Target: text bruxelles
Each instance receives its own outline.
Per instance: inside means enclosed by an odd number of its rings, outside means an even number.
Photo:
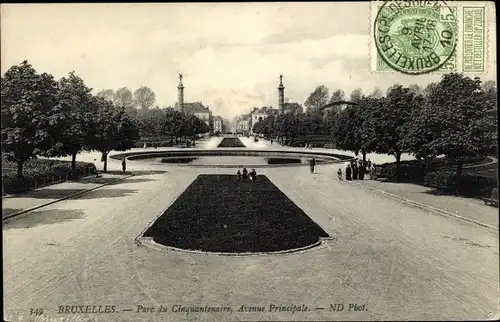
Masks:
[[[65,314],[86,314],[95,313],[93,314],[102,313],[115,313],[116,309],[115,305],[81,305],[83,306],[77,305],[79,306],[73,305],[68,305],[66,306],[59,306],[58,309],[58,313]]]

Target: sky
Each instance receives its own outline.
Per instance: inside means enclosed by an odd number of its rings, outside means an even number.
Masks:
[[[324,85],[332,92],[340,88],[348,94],[358,87],[367,95],[377,86],[384,92],[389,86],[398,83],[403,85],[416,84],[423,86],[433,81],[439,81],[441,74],[405,75],[398,72],[381,73],[371,72],[370,57],[374,54],[370,44],[371,12],[369,2],[303,3],[237,3],[87,4],[1,4],[1,73],[27,59],[38,72],[48,72],[58,79],[74,70],[95,93],[101,89],[116,89],[126,86],[133,90],[145,85],[155,92],[159,107],[173,106],[177,99],[178,73],[184,73],[184,102],[200,101],[211,108],[214,114],[230,119],[248,111],[255,106],[278,106],[279,74],[283,74],[286,100],[302,104],[317,85]],[[496,80],[496,27],[493,19],[486,27],[489,35],[487,73],[478,76],[485,80]]]

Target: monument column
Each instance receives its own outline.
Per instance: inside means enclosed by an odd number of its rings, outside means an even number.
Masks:
[[[282,77],[284,76],[280,74],[280,83],[278,88],[279,94],[279,98],[278,107],[280,111],[281,114],[284,114],[284,88],[285,88],[282,82]]]
[[[182,83],[182,79],[183,75],[181,74],[179,74],[179,83],[177,88],[178,88],[178,110],[184,113],[184,92],[183,94],[184,87]]]

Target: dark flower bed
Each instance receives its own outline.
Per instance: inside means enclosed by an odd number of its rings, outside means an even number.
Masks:
[[[219,143],[218,147],[240,147],[244,148],[246,147],[241,141],[239,138],[223,138],[221,142]]]
[[[284,158],[267,158],[267,163],[270,164],[300,164],[301,162],[301,160],[300,159]]]
[[[257,176],[257,181],[237,181],[236,175],[200,175],[195,180],[181,195],[153,224],[145,233],[144,237],[151,237],[158,243],[183,249],[197,250],[213,252],[239,253],[244,252],[268,252],[292,249],[311,245],[318,241],[320,237],[328,237],[327,233],[316,224],[265,176]]]
[[[70,176],[71,170],[71,162],[51,159],[34,159],[25,163],[23,167],[23,178],[17,178],[16,164],[10,161],[2,163],[3,170],[2,173],[2,178],[4,194],[17,194],[32,189],[41,185],[63,181]],[[79,178],[91,175],[98,173],[94,163],[76,162],[76,177]]]

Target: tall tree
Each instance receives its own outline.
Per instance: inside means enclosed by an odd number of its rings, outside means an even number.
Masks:
[[[315,90],[311,93],[307,99],[304,104],[307,109],[309,113],[317,111],[322,107],[328,103],[329,97],[329,92],[327,88],[323,85],[319,85],[321,86],[317,86]]]
[[[103,171],[107,172],[107,157],[110,151],[125,151],[135,146],[135,140],[139,140],[138,130],[125,112],[124,107],[113,106],[111,102],[101,97],[94,97],[91,102],[95,107],[96,112],[92,124],[91,129],[92,133],[89,139],[88,147],[92,150],[96,150],[102,153],[102,157],[104,161]]]
[[[115,93],[114,92],[112,89],[101,89],[95,96],[103,98],[111,102],[114,102]]]
[[[416,95],[421,95],[423,91],[423,90],[419,85],[415,84],[412,84],[408,87],[410,91],[411,92]]]
[[[115,105],[120,106],[122,106],[127,110],[135,107],[134,101],[132,93],[130,89],[126,87],[123,87],[118,89],[115,93],[114,98]]]
[[[368,127],[371,131],[373,150],[378,153],[384,153],[392,155],[396,158],[396,180],[399,181],[400,177],[400,161],[402,153],[406,152],[405,138],[408,131],[412,112],[416,106],[422,104],[409,89],[396,84],[389,92],[386,98],[381,99],[370,115]]]
[[[49,148],[52,143],[48,131],[57,121],[53,117],[56,100],[56,83],[52,75],[44,73],[39,75],[29,62],[25,61],[19,65],[12,66],[1,78],[1,94],[2,152],[10,153],[17,164],[17,176],[22,178],[24,163]]]
[[[343,101],[345,98],[345,94],[343,90],[339,89],[333,92],[331,97],[329,101],[329,103],[337,102],[339,101]]]
[[[134,93],[134,99],[137,106],[142,109],[148,109],[152,108],[155,103],[156,99],[156,95],[155,94],[149,87],[145,86],[141,86],[141,87],[137,89]]]
[[[57,103],[54,109],[56,113],[55,118],[58,122],[48,131],[55,140],[54,145],[45,154],[49,156],[72,156],[72,178],[76,177],[76,155],[87,148],[88,141],[91,135],[92,123],[95,117],[96,108],[92,101],[91,89],[86,86],[81,78],[77,76],[74,72],[71,72],[68,77],[63,77],[58,83],[57,93],[56,97]]]
[[[438,83],[431,82],[433,83],[429,83],[422,91],[422,95],[425,97],[429,97],[434,90],[435,90],[438,85]]]
[[[491,152],[496,143],[496,131],[491,130],[497,126],[496,113],[496,97],[494,101],[481,88],[481,82],[479,78],[472,79],[461,74],[453,73],[443,75],[442,79],[429,94],[427,101],[419,114],[414,117],[408,136],[418,142],[422,149],[432,156],[445,155],[456,161],[456,172],[459,177],[462,173],[462,163],[467,156],[486,155]],[[413,149],[414,154],[420,151]]]
[[[356,89],[351,92],[350,99],[352,102],[356,102],[360,101],[363,97],[363,95],[362,90],[358,88],[359,89]]]
[[[382,98],[384,95],[381,89],[377,86],[378,87],[375,87],[372,93],[371,95],[370,93],[370,97],[375,98]]]

